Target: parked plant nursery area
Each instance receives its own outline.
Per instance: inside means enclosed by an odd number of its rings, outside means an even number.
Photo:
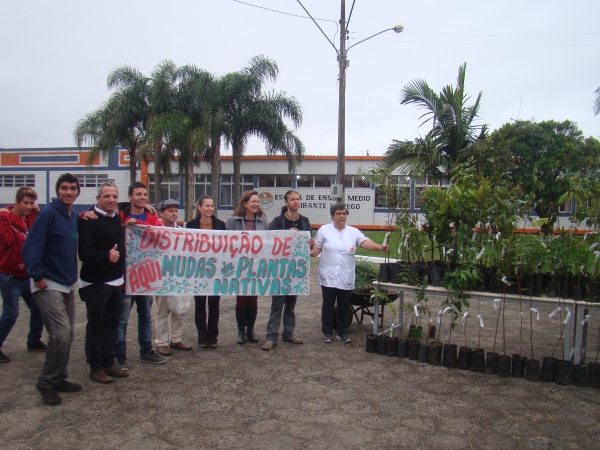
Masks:
[[[365,350],[431,364],[509,377],[524,377],[531,382],[540,380],[600,388],[600,365],[598,359],[600,332],[592,313],[600,299],[599,248],[600,238],[596,232],[575,233],[576,226],[584,222],[595,231],[598,216],[572,216],[573,229],[547,229],[548,220],[530,216],[532,199],[524,195],[508,178],[478,175],[475,166],[466,164],[456,170],[449,186],[433,186],[423,191],[423,214],[421,218],[393,207],[398,201],[390,188],[390,232],[398,244],[395,262],[386,261],[380,264],[374,287],[357,284],[357,291],[372,293],[372,302],[398,308],[390,299],[394,293],[401,298],[400,326],[385,325],[380,333],[367,336]],[[357,280],[364,278],[360,272],[369,272],[368,261],[357,264]],[[536,233],[524,233],[520,225],[525,223],[540,230]],[[591,209],[580,208],[582,212],[591,213]],[[577,197],[572,191],[568,196]]]

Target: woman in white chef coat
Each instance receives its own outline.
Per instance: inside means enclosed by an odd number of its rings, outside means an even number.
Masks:
[[[321,255],[318,273],[318,279],[322,289],[323,301],[321,318],[322,322],[323,342],[328,344],[332,343],[334,306],[337,300],[338,310],[338,338],[344,343],[350,343],[351,341],[348,335],[349,315],[341,312],[350,310],[350,297],[355,285],[355,258],[357,245],[368,250],[385,252],[389,251],[389,245],[380,245],[367,238],[360,230],[346,224],[348,212],[345,204],[335,203],[330,209],[332,223],[321,227],[317,234],[311,256]]]

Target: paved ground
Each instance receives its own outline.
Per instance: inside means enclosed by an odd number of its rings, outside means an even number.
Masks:
[[[430,366],[406,360],[365,353],[364,338],[371,326],[352,324],[351,329],[352,345],[320,343],[320,290],[316,282],[316,261],[312,264],[311,296],[300,298],[297,309],[297,335],[306,340],[302,346],[280,342],[272,352],[261,351],[260,344],[237,345],[233,297],[221,298],[221,332],[218,349],[175,353],[164,366],[138,363],[135,309],[132,313],[129,344],[131,376],[106,386],[89,380],[83,349],[85,307],[78,301],[76,336],[71,355],[70,380],[84,384],[81,393],[63,395],[63,403],[56,407],[43,405],[33,385],[43,362],[43,354],[25,352],[28,315],[24,304],[18,323],[2,349],[14,360],[0,366],[0,449],[16,449],[152,449],[181,448],[339,449],[358,448],[490,448],[507,449],[600,448],[600,390],[514,379]],[[542,321],[535,325],[534,350],[538,359],[550,353],[560,332],[557,319],[547,319],[548,308],[542,309]],[[518,306],[509,307],[505,318],[508,355],[519,350]],[[487,323],[482,332],[482,346],[487,349],[493,347],[495,312],[490,305],[479,305]],[[263,334],[270,306],[270,298],[260,298],[257,328]],[[186,319],[185,342],[194,343],[193,310]],[[475,346],[478,338],[475,320],[468,321],[468,345]],[[462,334],[456,329],[452,341],[461,344]],[[386,313],[386,324],[391,323],[391,314]],[[497,347],[502,352],[500,332]],[[448,339],[446,329],[441,339]]]

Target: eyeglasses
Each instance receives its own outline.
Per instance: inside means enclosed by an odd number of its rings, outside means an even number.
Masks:
[[[335,216],[346,216],[349,214],[346,212],[337,212],[336,211]]]

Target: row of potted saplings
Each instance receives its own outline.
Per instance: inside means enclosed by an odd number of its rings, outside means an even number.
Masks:
[[[457,349],[457,344],[439,342],[439,331],[437,335],[437,340],[429,341],[436,338],[436,326],[429,323],[425,334],[421,325],[415,323],[413,314],[406,338],[399,338],[382,333],[378,335],[370,334],[366,336],[366,352],[412,360],[433,365],[498,375],[504,377],[525,378],[531,382],[543,381],[566,385],[573,384],[579,387],[591,387],[600,389],[600,364],[597,357],[600,352],[600,327],[598,328],[597,351],[594,362],[587,364],[574,364],[570,361],[557,359],[553,356],[544,357],[540,367],[540,361],[533,358],[533,319],[537,310],[530,310],[530,335],[531,357],[523,356],[523,329],[521,325],[521,353],[510,356],[506,354],[504,327],[504,302],[499,302],[495,331],[494,345],[492,351],[485,354],[484,348],[480,348],[482,323],[480,321],[478,348],[469,348],[466,343],[466,324],[468,316],[463,316],[465,345]],[[502,355],[495,351],[500,319],[502,323],[502,330],[504,351]],[[561,333],[551,355],[558,349],[562,349],[562,339],[565,326],[561,310],[557,311],[560,317]],[[456,320],[450,324],[450,339]],[[415,305],[407,305],[407,311]],[[422,342],[424,333],[426,341]]]
[[[509,277],[510,286],[508,288],[502,284],[502,273],[494,268],[483,266],[478,266],[481,278],[474,290],[483,292],[516,294],[521,293],[527,296],[540,297],[544,295],[550,297],[570,298],[577,300],[600,301],[600,283],[584,277],[579,278],[571,276],[559,276],[548,274],[535,274],[524,279],[513,278]],[[394,283],[403,282],[408,272],[419,278],[428,277],[428,283],[434,286],[439,286],[445,273],[454,270],[443,266],[442,262],[438,261],[429,265],[424,262],[407,262],[402,261],[395,263],[380,263],[378,280],[382,282],[389,282]]]

